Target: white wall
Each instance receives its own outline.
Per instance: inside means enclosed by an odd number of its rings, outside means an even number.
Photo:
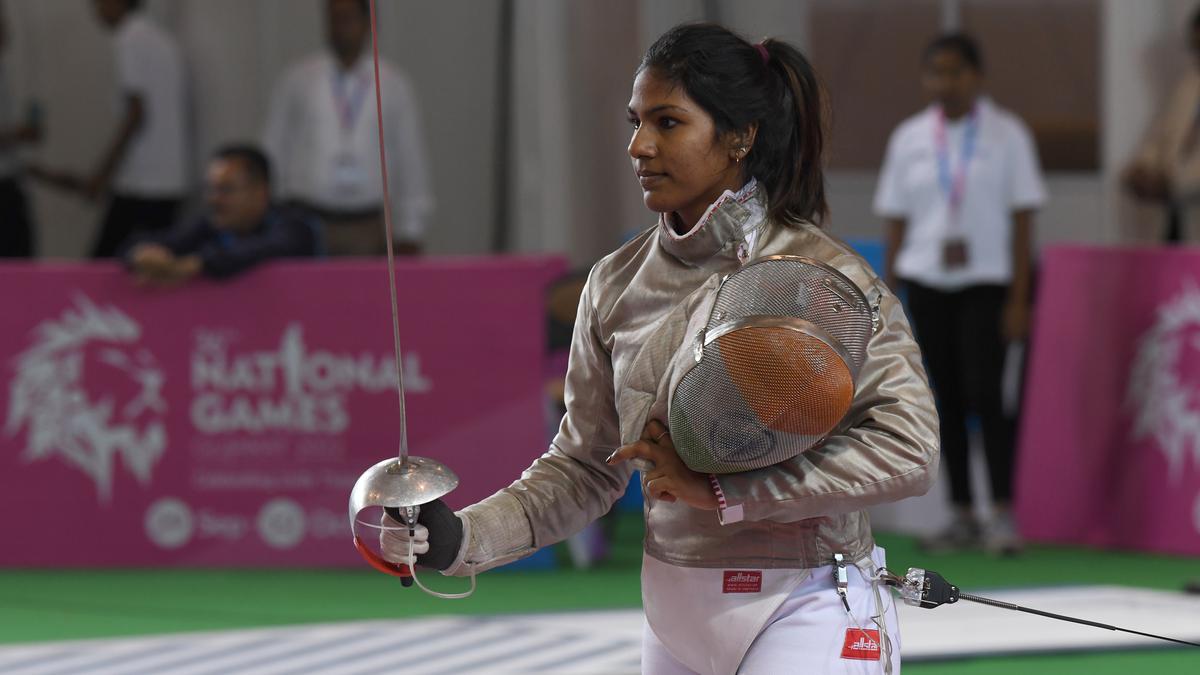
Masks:
[[[775,35],[806,45],[808,3],[788,0],[516,0],[516,73],[512,112],[512,161],[509,166],[510,217],[516,251],[565,251],[584,265],[617,245],[622,232],[650,225],[624,152],[628,139],[623,110],[636,63],[645,47],[664,30],[677,22],[715,15],[752,38]],[[429,245],[433,252],[484,252],[489,248],[495,196],[496,54],[500,0],[389,0],[380,3],[383,52],[410,73],[420,99],[438,206]],[[1193,0],[1103,0],[1103,55],[1102,173],[1050,175],[1051,202],[1040,218],[1039,241],[1113,241],[1138,231],[1124,225],[1137,217],[1116,188],[1115,180],[1185,57],[1181,34]],[[323,41],[322,0],[148,0],[151,13],[177,35],[189,58],[195,106],[196,170],[209,150],[222,141],[257,137],[272,82],[289,62],[320,47]],[[6,0],[14,42],[6,60],[19,89],[27,89],[43,101],[49,136],[37,155],[43,163],[88,171],[98,158],[115,122],[109,38],[93,18],[88,0]],[[46,255],[77,258],[87,249],[100,213],[96,207],[37,188],[34,197]],[[875,178],[872,172],[831,172],[832,231],[846,237],[877,236],[879,224],[869,211]],[[1152,227],[1158,228],[1157,214],[1142,215]]]
[[[512,200],[509,211],[514,250],[525,252],[566,252],[576,266],[586,266],[618,244],[623,231],[647,222],[625,152],[628,131],[625,109],[639,48],[636,42],[636,0],[597,3],[584,0],[516,0],[515,41],[515,89],[512,105],[513,134],[510,185]]]
[[[1122,0],[1105,0],[1103,13],[1102,94],[1102,145],[1103,181],[1106,218],[1105,230],[1106,240],[1153,241],[1162,235],[1163,213],[1157,209],[1137,207],[1118,187],[1119,176],[1169,92],[1171,85],[1191,59],[1184,42],[1190,16],[1197,6],[1195,0],[1156,0],[1133,2]]]
[[[433,252],[483,252],[488,248],[492,203],[495,73],[494,60],[499,2],[495,0],[439,0],[435,2],[379,2],[382,53],[400,65],[412,78],[421,108],[437,206],[428,244]],[[197,176],[206,154],[223,141],[257,139],[273,81],[290,62],[323,46],[323,0],[148,0],[148,11],[179,39],[185,51],[192,79],[196,151],[194,166]],[[99,158],[116,121],[110,39],[94,18],[89,0],[7,0],[14,43],[9,65],[17,82],[44,103],[48,137],[34,156],[44,163],[89,172]],[[87,250],[100,215],[98,207],[40,188],[34,188],[34,205],[41,232],[43,256],[80,257]]]

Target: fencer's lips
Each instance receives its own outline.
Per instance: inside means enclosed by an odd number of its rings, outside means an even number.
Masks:
[[[666,174],[642,170],[638,170],[636,173],[639,179],[640,184],[644,189],[648,189],[666,178]]]

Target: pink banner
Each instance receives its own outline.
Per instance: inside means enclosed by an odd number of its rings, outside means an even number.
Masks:
[[[1200,555],[1200,249],[1129,249],[1062,247],[1046,251],[1028,372],[1018,464],[1017,513],[1023,535],[1038,540]]]
[[[0,265],[0,356],[0,486],[0,565],[359,565],[346,520],[349,490],[363,469],[397,452],[398,422],[394,358],[385,265],[375,262],[275,263],[229,283],[198,282],[173,291],[139,288],[115,265]],[[516,478],[546,448],[544,289],[566,266],[559,258],[430,260],[400,263],[397,270],[411,453],[442,460],[459,474],[462,485],[447,499],[453,507],[476,501]]]

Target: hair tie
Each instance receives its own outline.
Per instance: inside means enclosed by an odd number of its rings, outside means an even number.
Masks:
[[[759,43],[753,46],[758,52],[762,60],[763,65],[765,66],[769,65],[770,60],[770,56],[768,51],[766,47],[763,43]]]

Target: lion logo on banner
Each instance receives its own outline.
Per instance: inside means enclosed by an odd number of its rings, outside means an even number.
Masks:
[[[1135,413],[1132,435],[1134,441],[1152,437],[1166,457],[1170,476],[1177,482],[1182,475],[1189,452],[1196,470],[1200,471],[1200,288],[1189,282],[1178,295],[1159,307],[1155,323],[1139,340],[1137,353],[1132,366],[1126,403]],[[1194,516],[1196,528],[1200,533],[1200,497],[1197,498]]]
[[[143,485],[148,484],[154,467],[165,451],[167,437],[161,417],[167,410],[162,394],[164,376],[149,352],[136,346],[141,336],[141,326],[114,306],[100,307],[86,297],[78,295],[73,306],[56,319],[48,319],[35,328],[33,344],[13,360],[15,376],[11,383],[5,433],[12,438],[23,430],[27,431],[23,459],[28,463],[57,457],[92,478],[100,501],[111,501],[115,460],[119,456],[127,470]]]

